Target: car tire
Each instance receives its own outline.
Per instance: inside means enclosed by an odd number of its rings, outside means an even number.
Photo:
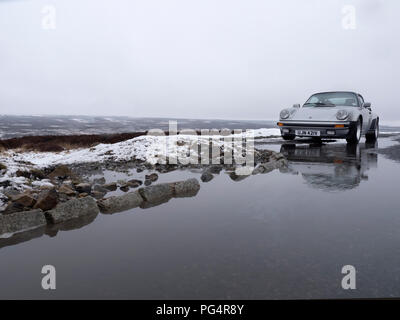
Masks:
[[[376,122],[374,132],[366,134],[366,138],[367,142],[373,142],[377,140],[379,135],[379,121],[377,118]]]
[[[346,139],[348,144],[358,144],[361,138],[362,128],[362,124],[361,119],[358,119],[358,120],[355,126],[350,131],[349,137]]]
[[[282,138],[287,141],[290,141],[295,139],[295,135],[282,135]]]

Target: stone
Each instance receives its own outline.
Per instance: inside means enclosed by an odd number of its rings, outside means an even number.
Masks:
[[[41,227],[47,224],[44,214],[41,209],[19,212],[6,215],[0,215],[0,234],[7,234],[19,232],[30,229]]]
[[[79,196],[77,197],[82,198],[86,197],[90,194],[86,193],[81,193],[77,195]]]
[[[1,192],[6,196],[7,196],[7,197],[12,199],[14,196],[18,196],[20,193],[21,192],[11,187],[8,187],[6,188]]]
[[[185,181],[181,181],[172,183],[174,197],[191,197],[196,195],[200,189],[200,185],[197,179],[193,178],[192,178]]]
[[[93,191],[95,191],[103,193],[107,193],[108,192],[108,188],[107,190],[103,185],[97,185],[99,184],[93,186]]]
[[[120,190],[124,192],[130,191],[129,190],[129,186],[128,185],[124,185],[120,187]]]
[[[94,184],[103,185],[106,183],[106,179],[103,177],[99,178],[97,178],[93,180],[93,182]]]
[[[41,180],[46,178],[46,174],[41,170],[39,169],[31,169],[30,172],[31,179],[34,179]]]
[[[68,196],[75,196],[76,194],[77,193],[66,185],[63,184],[58,190],[58,192],[64,194]]]
[[[111,182],[113,183],[104,184],[103,187],[108,190],[110,191],[114,191],[117,190],[117,186],[116,182]]]
[[[24,206],[22,204],[14,202],[9,202],[8,204],[2,213],[4,215],[6,215],[18,212],[24,211]]]
[[[55,189],[48,189],[50,190],[45,190],[41,192],[40,193],[37,200],[35,205],[34,206],[35,209],[39,209],[39,208],[45,211],[52,209],[57,205],[58,201],[58,194]]]
[[[17,170],[15,173],[15,174],[17,177],[21,177],[30,178],[30,173],[27,171],[21,170]]]
[[[209,167],[206,171],[207,171],[212,174],[218,174],[222,171],[223,167],[222,165],[213,165]]]
[[[134,179],[130,180],[127,183],[129,186],[134,188],[138,187],[144,183],[140,180]]]
[[[92,191],[91,195],[96,199],[100,199],[104,198],[104,197],[106,193],[105,193],[98,191]]]
[[[22,205],[24,207],[32,207],[35,205],[36,201],[31,195],[27,194],[19,194],[19,195],[12,197],[12,201]]]
[[[204,172],[201,176],[201,181],[204,182],[208,182],[212,180],[214,176],[209,172],[208,171]]]
[[[172,198],[173,194],[173,187],[168,183],[162,183],[164,184],[159,184],[142,188],[138,190],[143,199],[147,202],[153,203],[154,202],[156,203],[164,201],[165,199],[169,199]]]
[[[109,214],[128,210],[134,208],[139,207],[144,201],[138,190],[131,192],[127,193],[121,196],[113,196],[106,199],[100,200],[98,201],[98,205],[102,213]]]
[[[57,178],[61,179],[65,179],[69,177],[72,177],[73,175],[72,171],[65,165],[60,165],[58,166],[47,176],[51,179],[57,179]]]
[[[78,191],[80,193],[86,193],[90,194],[91,192],[92,187],[91,184],[87,183],[80,183],[75,186],[76,191]]]
[[[144,185],[146,186],[150,186],[152,182],[150,181],[152,180],[147,179],[144,181]]]
[[[94,215],[98,214],[99,210],[95,199],[89,196],[80,199],[76,198],[60,204],[54,209],[46,212],[46,216],[51,223],[55,224],[82,217],[89,215]]]
[[[151,180],[149,181],[154,182],[158,180],[158,175],[157,173],[153,173],[149,175],[145,175],[145,179],[147,180]]]

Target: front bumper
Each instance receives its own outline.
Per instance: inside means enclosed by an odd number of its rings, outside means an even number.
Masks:
[[[296,133],[296,131],[308,131],[310,130],[319,132],[320,136],[313,136],[311,137],[324,138],[348,138],[356,127],[357,122],[347,121],[336,122],[306,121],[298,121],[282,120],[277,123],[282,135],[304,137],[310,137],[310,135]]]

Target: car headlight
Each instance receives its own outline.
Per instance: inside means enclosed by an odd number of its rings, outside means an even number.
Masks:
[[[336,117],[339,120],[345,120],[347,117],[348,119],[349,113],[345,110],[341,110],[337,112]]]
[[[289,110],[285,109],[281,111],[280,114],[280,119],[285,119],[289,118],[290,114],[291,114]]]

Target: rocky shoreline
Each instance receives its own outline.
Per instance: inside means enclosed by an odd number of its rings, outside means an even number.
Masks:
[[[158,180],[159,175],[176,170],[197,170],[200,174],[200,180],[204,183],[211,181],[215,175],[223,171],[234,181],[239,181],[256,174],[267,173],[275,169],[283,169],[287,167],[287,162],[282,154],[267,150],[255,150],[255,167],[245,174],[237,174],[243,168],[236,164],[194,165],[188,165],[150,164],[140,160],[124,161],[106,161],[102,163],[79,163],[71,165],[58,165],[42,169],[18,170],[15,175],[24,179],[23,187],[16,185],[15,181],[5,180],[0,182],[2,190],[3,200],[6,204],[0,212],[0,238],[2,234],[8,235],[45,226],[55,225],[86,216],[96,215],[100,212],[104,214],[109,214],[128,210],[136,207],[145,208],[162,204],[173,198],[188,197],[195,196],[200,189],[199,181],[195,179],[174,182],[153,184]],[[126,173],[133,170],[137,173],[145,173],[145,179],[130,179],[107,182],[103,175],[105,170]],[[121,195],[113,195],[117,190]]]

